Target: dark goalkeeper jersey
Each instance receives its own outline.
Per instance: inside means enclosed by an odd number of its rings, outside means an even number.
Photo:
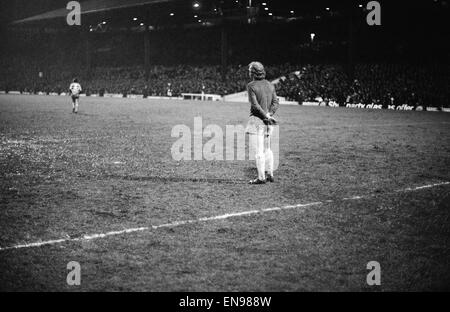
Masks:
[[[279,106],[278,98],[276,94],[275,88],[269,81],[265,80],[257,80],[250,82],[247,86],[248,95],[251,106],[250,112],[250,116],[255,116],[263,120],[266,119],[266,114],[269,113],[272,115],[275,113]]]

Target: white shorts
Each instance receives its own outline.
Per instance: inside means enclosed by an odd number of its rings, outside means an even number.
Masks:
[[[255,116],[250,116],[246,127],[245,132],[249,134],[255,134],[269,136],[273,131],[273,126],[265,125],[263,121],[259,118]]]

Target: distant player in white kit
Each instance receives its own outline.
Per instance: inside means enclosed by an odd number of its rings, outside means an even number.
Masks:
[[[73,109],[72,112],[74,113],[78,113],[79,97],[82,90],[81,86],[79,83],[77,78],[76,77],[70,85],[69,90],[72,100]]]

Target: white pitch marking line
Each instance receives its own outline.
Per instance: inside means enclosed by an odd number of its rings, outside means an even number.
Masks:
[[[262,209],[262,212],[279,211],[283,209],[279,207],[278,207],[272,207],[274,208],[270,208]]]
[[[438,186],[446,185],[450,184],[450,182],[441,182],[443,183],[438,183],[426,185],[413,188],[407,188],[403,190],[404,192],[411,191],[421,190],[423,189],[432,188]],[[402,192],[402,190],[398,190],[397,192]]]
[[[361,196],[352,196],[354,197],[347,198],[343,198],[343,200],[354,200],[363,199],[363,197]]]
[[[60,244],[65,242],[86,241],[113,236],[133,233],[159,229],[160,228],[164,228],[175,227],[184,225],[209,221],[222,220],[235,217],[253,215],[267,212],[278,211],[316,206],[326,203],[332,203],[335,201],[329,200],[322,202],[313,202],[304,204],[290,205],[279,207],[268,208],[232,213],[210,217],[203,217],[203,218],[180,221],[176,221],[169,223],[144,227],[133,228],[116,231],[112,231],[104,233],[85,235],[81,237],[75,238],[60,239],[36,242],[5,247],[0,247],[0,251],[37,247],[48,245]],[[440,183],[430,184],[422,186],[394,191],[395,193],[416,191],[450,184],[450,182],[442,182]],[[377,196],[372,194],[371,195],[361,196],[355,196],[348,198],[343,198],[343,200],[355,200]]]

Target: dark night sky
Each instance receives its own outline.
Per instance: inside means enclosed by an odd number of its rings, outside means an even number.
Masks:
[[[435,31],[441,31],[448,27],[449,4],[450,0],[419,0],[415,1],[399,0],[380,0],[382,8],[382,18],[386,25],[389,24],[404,28],[413,27],[427,28]],[[52,10],[65,7],[69,0],[0,0],[0,19],[4,22],[25,18]],[[360,4],[366,4],[369,0],[294,0],[290,1],[286,0],[252,0],[254,6],[266,1],[273,11],[277,11],[295,9],[296,13],[303,14],[324,12],[325,7],[335,8],[342,11],[346,3],[352,2],[352,8]],[[204,7],[210,7],[209,3],[224,1],[229,4],[234,2],[234,0],[195,0],[201,2]],[[190,8],[189,4],[194,2],[194,0],[172,0],[177,4],[185,3],[184,8]],[[247,0],[240,0],[243,6],[249,1]]]
[[[11,20],[23,18],[33,15],[45,12],[51,10],[63,7],[67,4],[67,0],[8,0],[4,0],[0,2],[1,10],[1,20]]]

